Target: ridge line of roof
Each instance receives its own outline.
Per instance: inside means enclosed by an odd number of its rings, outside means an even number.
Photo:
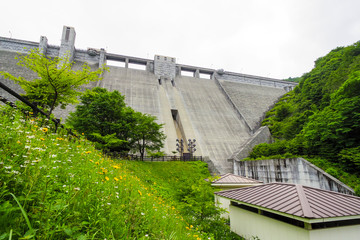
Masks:
[[[304,217],[311,218],[315,218],[315,217],[313,213],[307,198],[302,185],[297,184],[295,185],[299,200],[303,211]]]

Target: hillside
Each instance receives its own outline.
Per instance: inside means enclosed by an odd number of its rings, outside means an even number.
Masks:
[[[199,162],[171,162],[157,163],[135,162],[108,158],[94,148],[93,144],[85,139],[71,136],[61,129],[56,134],[49,121],[30,115],[25,117],[17,111],[0,105],[0,198],[0,239],[17,239],[22,237],[28,239],[194,239],[241,239],[229,231],[229,227],[219,217],[219,209],[215,208],[213,200],[213,189],[204,179],[210,176],[205,163]]]
[[[253,159],[258,158],[265,158],[271,156],[303,156],[311,160],[332,174],[354,187],[360,190],[360,183],[358,179],[360,172],[360,99],[360,41],[348,47],[338,47],[325,56],[316,60],[313,70],[303,75],[298,86],[291,92],[285,95],[268,114],[262,125],[268,125],[276,141],[272,144],[261,144],[256,147],[250,157]],[[346,179],[350,173],[352,180]]]

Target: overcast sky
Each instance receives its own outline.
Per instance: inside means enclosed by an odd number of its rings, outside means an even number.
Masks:
[[[360,0],[224,0],[220,1],[210,0],[183,0],[179,1],[163,0],[56,0],[13,0],[1,2],[0,36],[39,42],[40,36],[46,36],[51,45],[60,45],[62,29],[64,25],[74,27],[77,35],[75,45],[77,49],[96,48],[105,48],[107,52],[137,57],[153,59],[155,54],[175,57],[177,63],[224,70],[229,71],[275,78],[297,77],[312,69],[317,58],[323,56],[336,47],[350,45],[360,40]]]

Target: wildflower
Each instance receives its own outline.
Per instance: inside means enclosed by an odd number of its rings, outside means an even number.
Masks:
[[[75,187],[74,190],[79,191],[81,189],[79,187]]]
[[[99,162],[95,162],[96,165],[99,165]]]
[[[20,144],[21,143],[18,139],[17,143]]]
[[[141,215],[145,215],[145,213],[141,212]]]
[[[40,138],[41,142],[42,141],[46,140],[44,138]]]
[[[48,130],[48,128],[44,127],[46,128],[42,128],[42,130],[45,134]]]
[[[120,180],[118,178],[114,177],[114,180],[116,181]]]
[[[109,179],[109,177],[105,176],[105,180],[108,181]]]
[[[91,153],[91,151],[86,151],[88,152],[84,152],[87,154]]]
[[[113,168],[117,169],[121,168],[119,166],[115,165],[114,164]]]
[[[139,189],[138,191],[139,195],[142,195],[141,191]]]

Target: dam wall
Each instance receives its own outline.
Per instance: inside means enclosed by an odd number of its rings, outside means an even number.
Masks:
[[[107,53],[104,49],[89,48],[85,50],[75,48],[75,32],[73,28],[64,26],[60,46],[48,45],[46,37],[42,36],[38,42],[33,42],[0,37],[0,70],[23,76],[27,79],[32,79],[38,77],[32,72],[17,65],[14,59],[17,53],[26,53],[31,49],[39,48],[40,52],[49,57],[62,57],[67,56],[75,62],[72,68],[80,70],[83,63],[88,63],[93,70],[105,64],[109,67],[109,72],[103,73],[103,80],[83,86],[83,90],[99,86],[105,88],[110,91],[117,90],[125,96],[125,102],[135,110],[156,116],[158,123],[164,124],[163,130],[167,137],[163,151],[171,156],[176,150],[176,139],[196,140],[196,151],[193,155],[201,155],[209,161],[215,172],[222,174],[224,173],[233,172],[233,162],[226,161],[254,136],[265,113],[282,95],[295,87],[296,83],[288,82],[280,80],[218,70],[182,64],[177,63],[174,57],[155,55],[153,60],[111,53]],[[57,109],[54,113],[56,117],[64,119],[68,116],[69,112],[74,111],[75,106],[71,105],[64,110]],[[23,93],[22,88],[10,81],[1,77],[0,80],[18,93]],[[0,88],[0,94],[10,100],[15,100]],[[143,70],[133,69],[134,65],[140,66]],[[111,66],[119,62],[121,66]],[[185,145],[184,154],[188,151]]]
[[[354,191],[334,177],[302,158],[290,158],[288,159],[273,159],[267,160],[245,161],[236,161],[236,170],[235,174],[255,179],[266,183],[279,182],[299,184],[316,188],[348,194],[354,194]]]

